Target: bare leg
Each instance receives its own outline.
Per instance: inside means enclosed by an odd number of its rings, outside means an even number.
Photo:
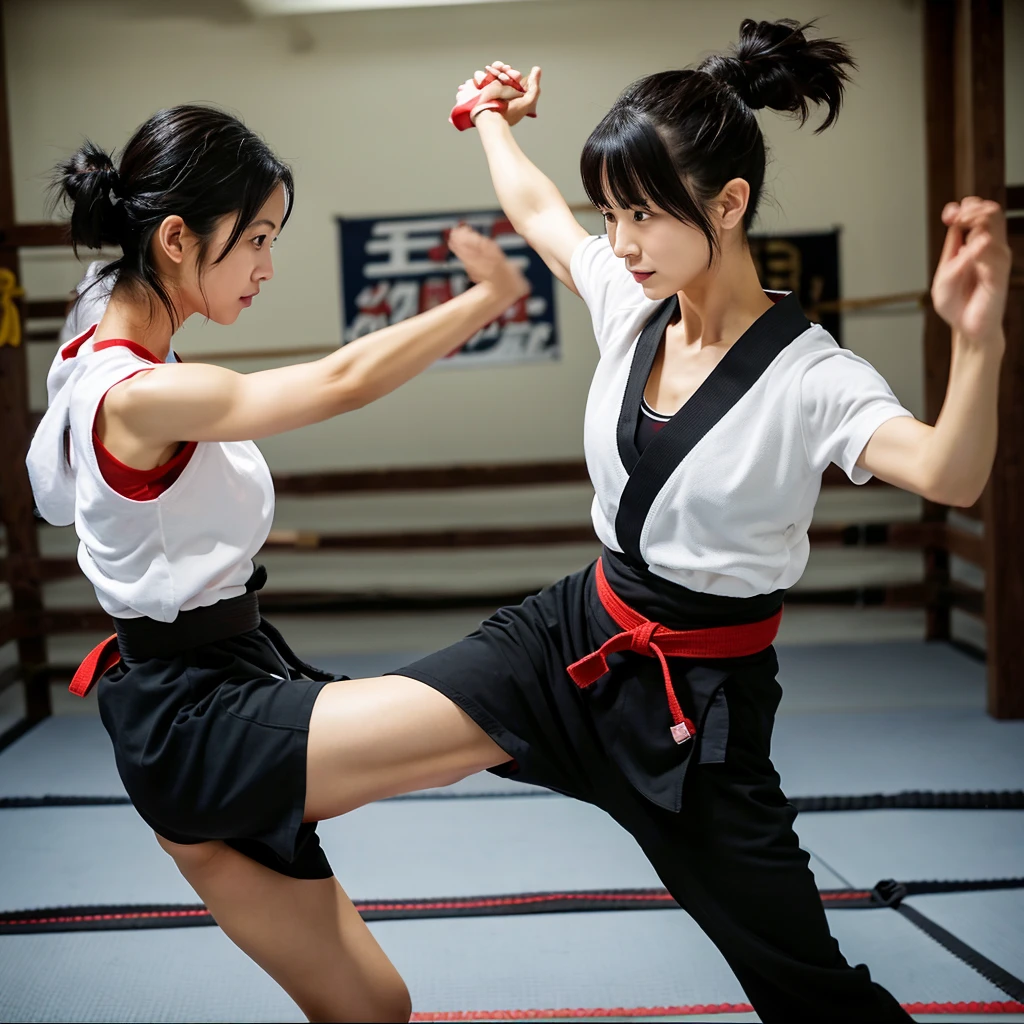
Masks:
[[[228,937],[280,984],[311,1021],[407,1022],[412,1008],[404,983],[335,878],[307,880],[289,878],[259,864],[220,841],[180,846],[157,836],[159,843],[171,856]]]
[[[323,820],[387,796],[450,783],[481,770],[509,761],[509,756],[457,705],[427,684],[398,675],[330,683],[321,690],[311,714],[307,751],[306,820]]]

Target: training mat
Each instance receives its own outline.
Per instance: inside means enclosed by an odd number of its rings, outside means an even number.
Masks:
[[[937,894],[909,898],[905,902],[948,931],[1015,977],[1024,979],[1024,890]]]
[[[719,953],[685,913],[678,911],[546,915],[538,918],[494,918],[373,923],[370,927],[407,982],[417,1012],[583,1007],[587,1008],[731,1003],[744,1002],[745,996]],[[26,1021],[298,1021],[303,1018],[277,987],[215,927],[102,934],[0,936],[0,1019]],[[902,1001],[999,1001],[1002,993],[891,910],[830,913],[830,925],[850,963],[869,961],[874,977]]]
[[[1024,721],[999,722],[980,711],[949,712],[937,710],[895,710],[886,712],[779,714],[772,735],[772,758],[788,797],[896,793],[905,790],[963,791],[1024,790]]]
[[[42,721],[0,754],[0,797],[39,797],[52,794],[83,796],[124,796],[125,792],[116,770],[111,742],[98,716],[53,716]]]
[[[319,833],[334,870],[352,899],[386,899],[500,895],[568,890],[660,887],[661,883],[633,839],[598,808],[565,798],[553,797],[549,800],[515,799],[373,804],[319,825]],[[153,834],[130,806],[4,810],[0,835],[0,911],[71,905],[197,902],[197,898],[154,839]],[[845,883],[813,857],[811,864],[821,889],[843,888]]]
[[[904,880],[973,880],[1024,876],[1024,811],[873,811],[800,815],[795,825],[803,843],[852,887],[871,887],[881,878]]]
[[[981,712],[962,713],[893,711],[884,713],[802,714],[778,716],[771,753],[790,797],[895,793],[906,790],[981,791],[1024,789],[1024,722],[996,722]],[[50,795],[123,798],[125,794],[116,770],[110,741],[97,716],[71,716],[46,719],[0,754],[0,797],[39,797]],[[471,797],[502,794],[547,796],[549,791],[481,772],[450,786],[407,795],[400,800],[458,796]]]
[[[780,666],[779,681],[783,689],[782,713],[811,711],[822,712],[941,708],[985,710],[986,677],[984,664],[944,643],[885,642],[881,643],[843,643],[812,645],[777,645]]]

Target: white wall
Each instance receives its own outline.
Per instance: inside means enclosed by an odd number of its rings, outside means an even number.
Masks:
[[[87,136],[106,148],[118,147],[154,108],[187,101],[212,101],[240,113],[296,169],[298,203],[276,251],[277,278],[235,327],[189,326],[180,342],[186,352],[332,343],[340,337],[335,216],[491,207],[493,196],[475,137],[456,134],[445,121],[455,84],[489,58],[545,67],[541,117],[519,131],[524,147],[575,202],[583,198],[576,165],[583,140],[623,86],[646,72],[690,63],[733,40],[743,16],[820,18],[821,30],[847,41],[861,66],[837,126],[818,138],[768,112],[763,121],[773,153],[761,230],[841,228],[842,294],[857,297],[926,287],[920,4],[903,0],[791,0],[543,0],[533,3],[326,15],[302,19],[311,48],[297,47],[288,20],[241,18],[232,3],[185,4],[91,0],[6,0],[6,22],[17,214],[24,221],[44,217],[43,188],[49,167]],[[572,457],[581,454],[583,405],[595,356],[587,318],[580,302],[562,288],[558,297],[564,356],[560,364],[430,373],[368,410],[262,444],[274,467],[302,468]],[[909,408],[922,409],[921,320],[915,312],[847,317],[846,342],[877,365]],[[71,285],[77,273],[62,254],[37,253],[26,261],[26,282],[35,296]],[[34,395],[40,403],[44,353],[35,351]]]

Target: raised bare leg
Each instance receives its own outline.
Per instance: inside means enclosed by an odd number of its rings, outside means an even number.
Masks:
[[[406,986],[335,878],[307,880],[286,877],[254,861],[219,841],[180,846],[157,836],[159,843],[174,859],[180,871],[202,899],[223,931],[283,988],[311,1021],[407,1022],[412,1008]]]
[[[320,693],[313,708],[308,735],[305,819],[311,821],[336,816],[369,802],[405,792],[452,783],[465,776],[508,761],[509,757],[471,718],[447,697],[424,683],[399,675],[328,683]]]

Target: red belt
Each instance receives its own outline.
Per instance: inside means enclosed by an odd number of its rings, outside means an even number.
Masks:
[[[86,657],[76,671],[69,687],[71,693],[84,698],[102,675],[115,666],[122,659],[117,641],[117,634],[113,634],[94,648]]]
[[[755,654],[770,646],[777,635],[782,616],[781,608],[773,617],[753,623],[674,632],[646,618],[623,602],[607,582],[600,558],[596,565],[596,579],[599,598],[606,611],[624,631],[612,637],[597,650],[569,666],[567,672],[580,689],[590,686],[609,671],[607,655],[628,650],[647,657],[657,657],[662,668],[667,699],[674,723],[670,730],[674,739],[680,745],[695,734],[694,724],[685,715],[677,699],[671,679],[667,657],[684,657],[694,659],[729,658]]]

